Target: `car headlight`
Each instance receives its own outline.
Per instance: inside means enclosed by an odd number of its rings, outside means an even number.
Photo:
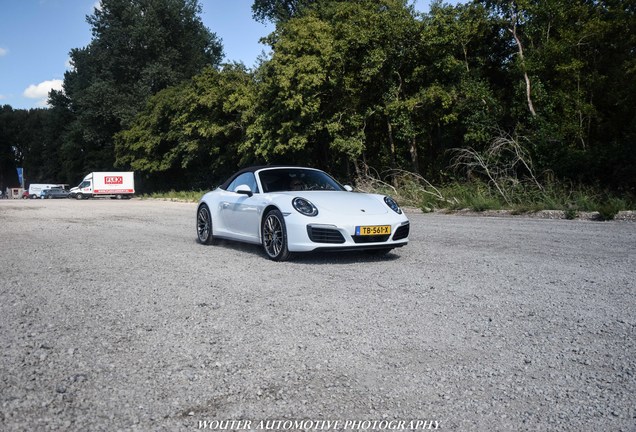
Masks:
[[[399,214],[402,214],[402,211],[398,205],[395,200],[388,196],[385,196],[384,198],[384,202],[394,211]]]
[[[318,213],[318,209],[309,201],[303,198],[297,197],[293,199],[292,204],[295,210],[304,215],[309,216],[316,216]]]

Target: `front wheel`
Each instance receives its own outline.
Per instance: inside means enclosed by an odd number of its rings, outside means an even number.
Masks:
[[[80,200],[84,199],[84,195],[82,193],[78,193],[76,196],[77,201],[78,200]]]
[[[215,240],[213,236],[212,221],[210,210],[206,204],[202,204],[199,208],[197,212],[197,219],[196,223],[197,231],[197,239],[199,243],[206,245],[211,245],[215,243]]]
[[[275,261],[284,261],[288,259],[291,254],[288,249],[288,242],[285,223],[282,213],[278,209],[273,209],[267,213],[262,223],[262,242],[263,248],[268,257]]]

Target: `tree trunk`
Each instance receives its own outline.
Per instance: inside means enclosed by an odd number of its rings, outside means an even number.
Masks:
[[[516,16],[513,16],[514,23],[512,29],[507,29],[510,31],[514,38],[518,48],[518,54],[520,59],[524,77],[526,85],[526,94],[528,107],[533,117],[537,115],[536,114],[531,97],[531,82],[527,72],[525,64],[525,60],[523,52],[523,47],[517,33],[516,28]]]
[[[358,163],[357,158],[353,158],[353,160],[352,161],[354,166],[356,178],[357,179],[361,177],[361,171]],[[347,166],[348,167],[347,169],[349,170],[348,164]]]
[[[397,188],[397,180],[394,171],[397,167],[396,160],[396,150],[392,130],[392,125],[390,121],[387,121],[388,137],[390,146],[390,150],[391,170],[392,170],[391,177],[392,185]]]
[[[417,142],[415,136],[413,136],[411,140],[410,149],[411,160],[412,164],[412,168],[415,173],[419,173],[419,164],[418,157]]]

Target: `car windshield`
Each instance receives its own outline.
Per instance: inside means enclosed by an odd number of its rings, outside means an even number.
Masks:
[[[262,188],[264,193],[273,192],[314,190],[335,191],[343,191],[344,189],[341,185],[325,173],[321,171],[308,169],[296,168],[277,168],[275,169],[266,169],[259,172],[259,176]]]

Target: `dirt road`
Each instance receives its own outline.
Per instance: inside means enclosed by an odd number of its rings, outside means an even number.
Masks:
[[[0,430],[155,430],[222,429],[223,421],[235,420],[234,429],[296,430],[299,425],[312,430],[394,430],[404,428],[451,430],[635,430],[636,346],[635,256],[636,224],[627,222],[595,222],[468,217],[412,214],[410,244],[381,259],[355,253],[307,255],[280,264],[267,260],[257,247],[230,243],[207,247],[195,243],[195,205],[157,201],[21,201],[1,200],[0,211]]]

